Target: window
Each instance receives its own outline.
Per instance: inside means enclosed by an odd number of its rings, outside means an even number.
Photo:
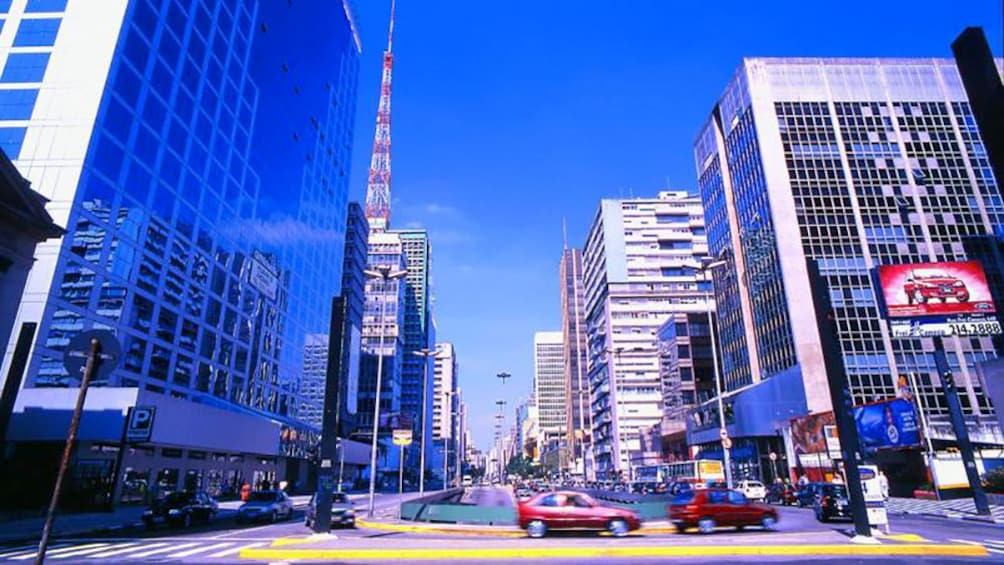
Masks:
[[[27,128],[14,128],[6,127],[0,129],[0,147],[10,159],[17,159],[21,149]]]
[[[21,22],[14,40],[13,47],[30,47],[53,46],[59,29],[61,20],[57,19],[24,19]]]
[[[43,78],[50,55],[47,53],[14,53],[9,55],[6,65],[0,78],[0,82],[14,82],[18,83],[37,82],[41,82]]]
[[[8,13],[10,9],[12,1],[13,0],[0,0],[0,13]]]
[[[65,12],[68,0],[29,0],[25,11],[30,13],[33,12]]]
[[[38,90],[18,89],[20,90],[8,90],[0,91],[0,120],[29,120],[38,94]]]
[[[737,505],[743,505],[748,502],[744,494],[740,492],[736,491],[728,491],[728,500],[730,504]]]

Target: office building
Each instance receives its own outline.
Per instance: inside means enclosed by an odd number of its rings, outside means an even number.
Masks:
[[[546,441],[555,438],[564,437],[566,430],[565,380],[564,373],[565,366],[563,336],[562,332],[548,331],[534,333],[534,395],[539,416],[540,430]]]
[[[344,2],[165,1],[127,0],[103,2],[17,0],[0,4],[4,36],[0,56],[7,79],[0,81],[0,138],[15,163],[43,196],[54,219],[67,227],[67,236],[40,245],[35,270],[22,298],[16,326],[40,324],[21,393],[41,387],[75,387],[79,380],[61,366],[65,347],[73,336],[95,327],[111,329],[121,342],[123,360],[107,379],[93,384],[141,391],[108,398],[116,407],[151,394],[183,401],[169,409],[198,403],[280,424],[278,451],[263,433],[256,456],[274,460],[267,472],[292,482],[306,483],[304,458],[317,437],[316,428],[300,420],[300,381],[307,335],[329,331],[331,296],[339,295],[360,44]],[[173,467],[162,488],[178,488],[185,468]],[[210,447],[228,458],[230,443]],[[62,402],[62,396],[26,400]],[[0,372],[8,375],[9,354]],[[107,440],[118,445],[119,433]]]
[[[785,450],[778,434],[788,434],[790,418],[832,410],[805,259],[816,259],[830,294],[840,346],[855,405],[896,397],[901,379],[916,379],[918,403],[927,414],[931,438],[943,447],[954,441],[932,356],[935,340],[924,336],[894,337],[880,312],[872,277],[877,266],[907,263],[980,260],[999,297],[1004,273],[1000,235],[1004,229],[1004,208],[954,61],[926,59],[747,59],[740,65],[696,141],[695,153],[700,189],[707,216],[710,251],[727,262],[716,274],[717,328],[728,400],[726,414],[734,446],[733,461],[738,473],[764,477],[769,453]],[[999,356],[992,337],[944,338],[974,443],[1004,443],[974,369],[974,363]],[[690,437],[711,456],[719,456],[717,411],[710,405],[699,413]],[[922,457],[917,452],[914,485],[923,481]],[[908,465],[905,454],[890,464]]]
[[[683,460],[687,458],[688,448],[686,434],[688,417],[692,408],[715,397],[714,369],[709,319],[707,313],[690,313],[671,315],[657,331],[659,359],[659,372],[662,384],[663,417],[649,445],[659,452],[659,458],[663,461]]]
[[[629,477],[630,452],[640,450],[640,435],[661,420],[663,402],[656,331],[672,314],[706,312],[704,290],[708,284],[694,268],[707,251],[703,212],[699,198],[680,191],[662,191],[657,197],[620,200],[603,199],[590,227],[583,253],[583,272],[593,426],[593,444],[597,478]]]
[[[433,438],[437,440],[453,440],[453,432],[454,408],[458,386],[458,365],[454,345],[448,342],[440,342],[437,346],[439,352],[434,361],[434,393],[436,400],[433,411]]]
[[[560,266],[560,276],[565,392],[566,422],[569,469],[577,474],[584,474],[592,457],[589,442],[591,435],[591,414],[589,410],[589,393],[588,366],[582,262],[581,250],[566,247],[562,254]]]

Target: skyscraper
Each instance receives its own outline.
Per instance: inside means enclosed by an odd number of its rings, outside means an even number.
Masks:
[[[534,333],[534,394],[539,415],[540,430],[545,442],[556,439],[564,442],[567,431],[566,422],[564,359],[564,348],[562,331],[548,331]]]
[[[589,442],[591,434],[591,413],[589,409],[589,390],[584,291],[581,250],[567,247],[562,254],[560,266],[563,344],[566,418],[565,428],[568,432],[569,465],[575,472],[582,473],[586,472],[587,460],[591,463],[592,455]]]
[[[640,450],[640,435],[662,419],[662,386],[659,371],[656,331],[672,314],[707,311],[703,291],[708,285],[695,270],[700,258],[707,254],[703,212],[700,199],[685,192],[663,191],[657,198],[602,201],[590,228],[583,254],[586,323],[588,343],[594,454],[598,477],[627,476],[631,453]]]
[[[447,398],[447,393],[456,394],[458,387],[459,368],[453,343],[441,342],[436,347],[441,351],[434,361],[434,389],[435,401],[433,413],[433,438],[439,440],[453,440],[453,407],[457,399],[453,398]]]
[[[64,238],[40,246],[34,276],[23,297],[17,324],[41,323],[24,387],[74,387],[79,380],[61,367],[64,349],[71,337],[91,328],[111,328],[122,344],[123,360],[107,380],[94,384],[124,387],[263,417],[300,431],[284,434],[283,454],[302,457],[315,430],[299,420],[299,387],[307,334],[327,332],[331,297],[339,293],[358,67],[359,44],[348,9],[342,2],[260,3],[250,0],[80,2],[76,1],[18,2],[0,4],[14,41],[0,50],[9,78],[0,89],[0,136],[26,177],[50,200],[49,210],[68,232]]]
[[[830,292],[837,331],[855,405],[897,396],[901,380],[916,379],[920,405],[930,417],[933,438],[953,441],[932,356],[935,347],[931,337],[894,337],[881,316],[871,271],[880,265],[923,262],[981,260],[998,297],[1004,279],[1000,234],[1004,231],[1004,207],[957,70],[951,59],[745,59],[696,140],[695,151],[701,194],[706,208],[711,252],[727,261],[715,283],[725,388],[745,391],[734,395],[735,424],[731,428],[735,447],[748,455],[735,463],[740,470],[760,475],[768,451],[783,449],[775,440],[799,406],[777,404],[800,398],[801,412],[826,412],[831,408],[805,259],[816,259]],[[944,341],[975,442],[1001,442],[1000,431],[992,424],[991,409],[974,371],[974,363],[1000,355],[991,336],[946,337]],[[717,441],[717,423],[704,424],[690,435],[711,449]],[[756,410],[762,416],[754,430],[742,411]],[[785,392],[765,405],[773,390]]]

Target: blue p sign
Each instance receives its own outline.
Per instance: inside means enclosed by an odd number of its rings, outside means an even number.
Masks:
[[[152,433],[155,411],[154,407],[135,406],[133,409],[129,418],[126,435],[127,441],[141,443],[150,441]]]

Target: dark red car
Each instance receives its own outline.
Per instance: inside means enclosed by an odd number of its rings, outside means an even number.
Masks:
[[[925,304],[931,299],[939,299],[943,303],[952,298],[960,302],[967,302],[971,296],[964,282],[958,278],[942,271],[930,270],[913,270],[904,283],[904,290],[910,304]]]
[[[529,536],[535,538],[543,537],[550,529],[609,531],[613,536],[621,537],[641,527],[641,521],[637,514],[628,510],[603,506],[588,495],[572,491],[558,491],[541,493],[518,505],[518,522],[520,527],[526,530]]]
[[[697,527],[702,534],[712,533],[716,527],[734,527],[740,530],[747,526],[759,526],[772,531],[778,520],[777,510],[766,504],[751,502],[743,493],[734,490],[711,488],[712,489],[695,490],[682,493],[673,499],[668,508],[670,521],[676,526],[678,532],[683,533],[687,528]]]

